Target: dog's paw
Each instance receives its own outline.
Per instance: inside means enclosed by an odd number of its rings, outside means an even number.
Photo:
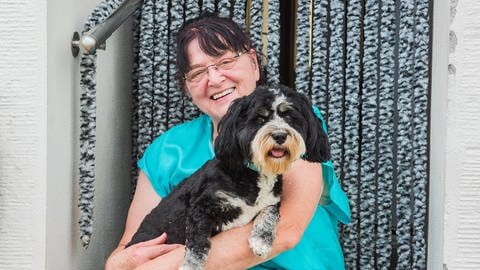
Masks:
[[[179,270],[200,270],[204,269],[203,265],[196,265],[186,262],[184,262],[179,268]]]
[[[196,270],[195,268],[190,265],[185,265],[185,264],[181,266],[180,265],[179,270]]]
[[[272,248],[272,244],[267,242],[262,237],[253,235],[249,237],[248,242],[249,242],[249,246],[252,250],[255,255],[261,257],[266,257],[270,252]]]
[[[196,253],[191,250],[187,248],[183,263],[179,269],[182,270],[200,270],[204,269],[204,265],[206,260],[207,254],[197,253]]]

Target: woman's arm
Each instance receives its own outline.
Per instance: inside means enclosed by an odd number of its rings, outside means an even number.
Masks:
[[[164,244],[168,236],[164,234],[154,239],[133,245],[126,249],[125,248],[140,225],[145,216],[159,203],[161,199],[154,190],[149,181],[147,176],[141,171],[140,171],[134,196],[128,212],[124,233],[117,248],[111,254],[106,263],[105,269],[110,270],[130,270],[150,260],[181,246],[182,245],[168,245]]]
[[[277,227],[277,234],[273,245],[271,254],[266,258],[258,257],[253,254],[248,245],[248,239],[251,230],[252,224],[226,231],[214,236],[211,240],[212,244],[207,261],[206,269],[245,269],[270,259],[284,251],[293,248],[300,240],[315,211],[323,190],[322,169],[321,164],[317,163],[311,163],[303,160],[299,160],[294,163],[289,171],[284,175],[283,190],[280,211],[280,221]],[[150,269],[178,269],[183,259],[184,253],[184,247],[174,250],[147,263],[135,269],[145,270]]]

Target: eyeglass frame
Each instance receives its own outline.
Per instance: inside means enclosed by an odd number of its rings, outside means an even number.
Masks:
[[[200,74],[208,74],[209,69],[212,67],[214,67],[218,72],[219,68],[219,64],[221,67],[222,62],[226,60],[230,60],[230,59],[234,60],[234,64],[233,62],[234,65],[242,55],[247,54],[250,52],[247,50],[245,51],[237,53],[235,56],[230,57],[226,57],[221,59],[215,63],[208,65],[202,68],[197,68],[202,71],[201,72]],[[184,76],[184,80],[187,82],[194,83],[202,81],[203,77],[197,81],[191,81],[193,80],[188,78],[188,73],[189,73],[193,70],[189,70]],[[231,68],[225,69],[223,70],[229,70],[234,67],[232,66]]]

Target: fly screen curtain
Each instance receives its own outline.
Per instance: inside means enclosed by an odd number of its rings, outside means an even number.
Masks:
[[[79,155],[79,192],[78,199],[80,239],[84,248],[88,248],[93,231],[93,219],[95,184],[95,154],[96,130],[96,54],[83,54],[80,61],[80,71],[81,75],[80,82],[81,89],[80,108],[80,135],[79,139],[80,143]],[[88,19],[85,23],[82,32],[83,34],[91,30],[97,25],[101,23],[124,2],[120,0],[106,0],[101,2],[92,12]]]
[[[263,52],[262,63],[266,66],[268,81],[277,83],[281,81],[279,69],[290,69],[294,75],[294,85],[297,90],[310,96],[314,104],[320,108],[328,123],[333,162],[342,185],[349,197],[352,215],[351,224],[340,226],[340,237],[348,269],[426,269],[429,114],[429,93],[431,14],[432,4],[425,0],[343,0],[297,0],[293,10],[280,9],[281,0],[145,0],[134,18],[134,59],[132,93],[132,187],[138,174],[136,163],[152,140],[169,128],[197,116],[199,112],[181,92],[176,79],[174,33],[185,20],[198,15],[203,10],[215,11],[222,15],[230,16],[247,30],[259,52]],[[80,174],[80,191],[81,240],[90,239],[92,221],[94,180],[95,104],[95,56],[83,56],[82,61],[82,124]],[[91,17],[85,29],[104,19],[121,1],[104,0]],[[281,26],[291,21],[280,21],[280,10],[293,16],[294,35],[281,39]],[[281,47],[293,54],[293,67],[280,67],[280,46],[283,42],[291,45]]]
[[[309,95],[327,119],[333,159],[337,173],[350,200],[352,219],[350,224],[341,227],[341,239],[348,269],[426,269],[428,164],[429,143],[429,88],[431,28],[431,1],[425,0],[348,0],[299,0],[297,4],[297,19],[296,36],[297,55],[296,60],[296,89]]]

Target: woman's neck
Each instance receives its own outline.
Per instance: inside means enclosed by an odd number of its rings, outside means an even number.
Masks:
[[[217,139],[218,133],[218,123],[214,121],[212,121],[212,143],[214,144],[216,137]]]

